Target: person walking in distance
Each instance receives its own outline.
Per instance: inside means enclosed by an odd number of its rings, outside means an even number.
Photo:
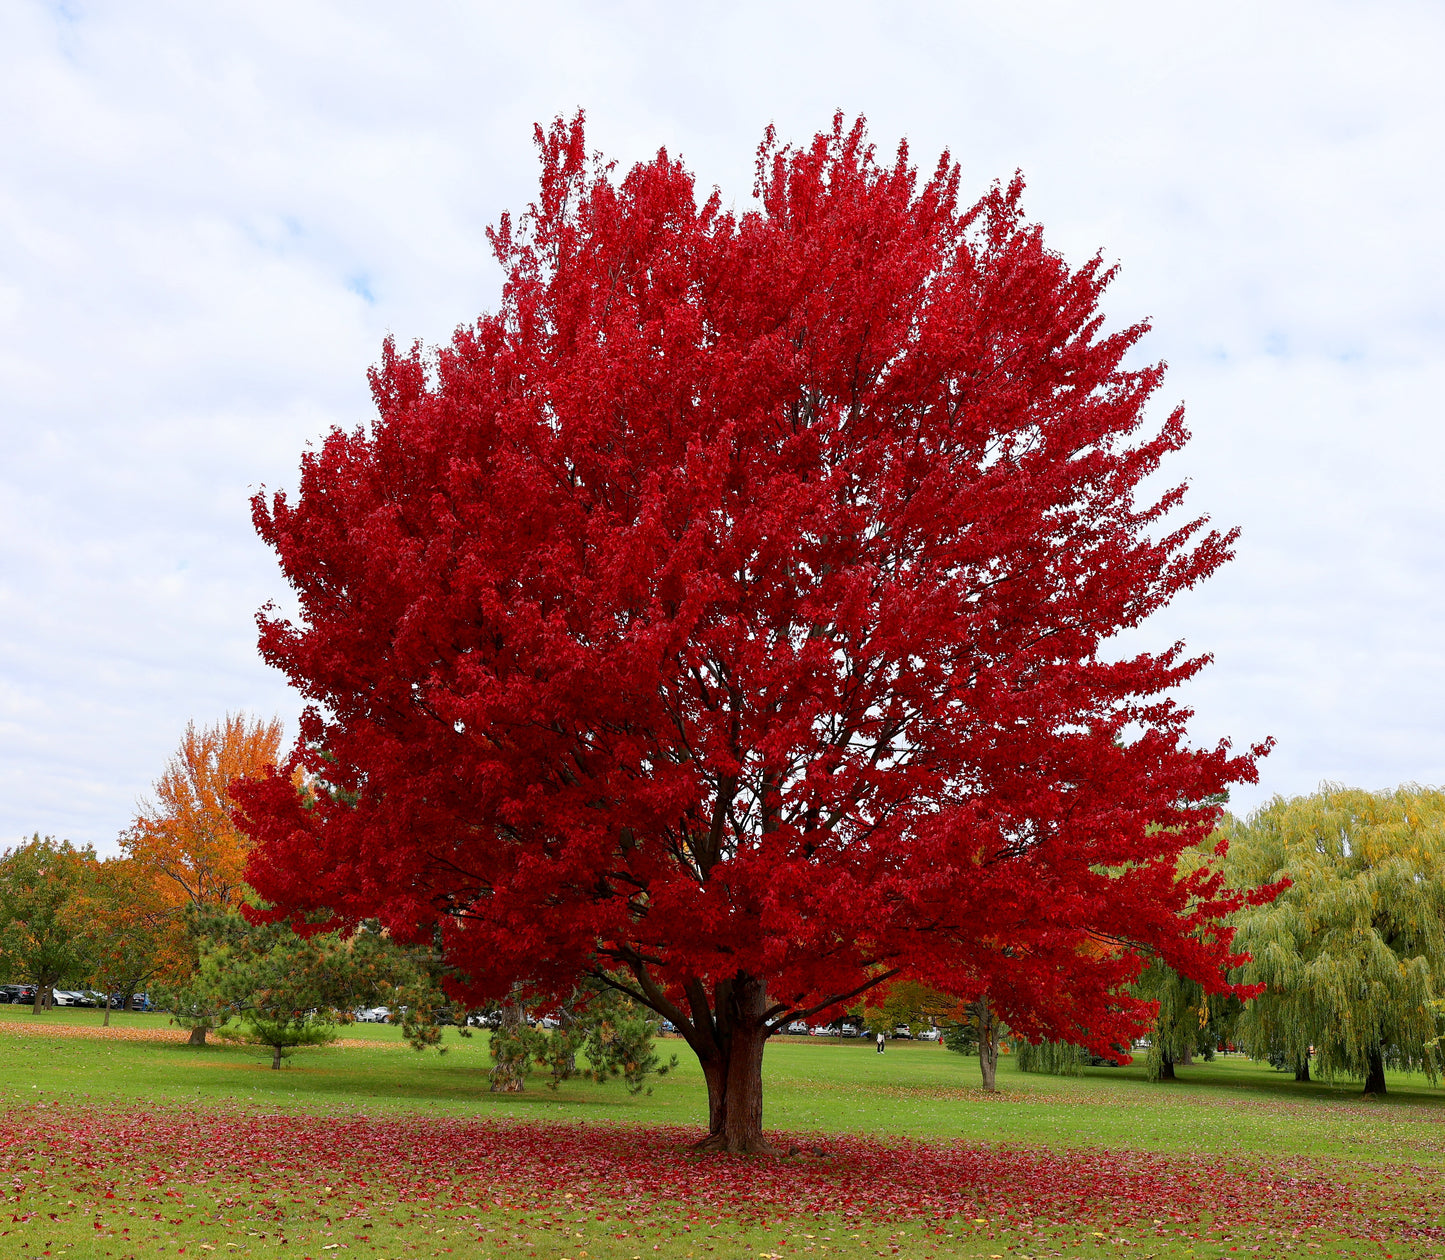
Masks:
[[[885,1035],[882,1031],[878,1031],[876,1038],[876,1053],[881,1054],[885,1052]]]

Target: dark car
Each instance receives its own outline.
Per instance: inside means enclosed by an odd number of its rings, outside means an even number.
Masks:
[[[35,986],[26,984],[8,984],[0,987],[0,1002],[11,1003],[33,1003],[36,995]]]

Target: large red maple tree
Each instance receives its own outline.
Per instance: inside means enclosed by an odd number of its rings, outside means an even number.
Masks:
[[[281,913],[380,918],[403,937],[440,936],[462,996],[564,991],[584,972],[606,977],[673,1021],[701,1060],[710,1096],[710,1147],[761,1150],[763,1043],[785,1021],[833,1006],[902,970],[963,998],[987,993],[1015,1030],[1110,1046],[1141,1028],[1149,1012],[1124,991],[1144,957],[1159,956],[1218,991],[1231,950],[1220,920],[1239,900],[1205,871],[1180,875],[1177,855],[1210,834],[1227,784],[1252,779],[1258,749],[1190,748],[1172,689],[1204,664],[1184,650],[1111,655],[1112,641],[1227,560],[1234,534],[1177,519],[1182,489],[1139,502],[1139,486],[1187,436],[1180,410],[1150,428],[1143,414],[1163,369],[1124,365],[1146,326],[1107,329],[1098,305],[1112,272],[1097,259],[1072,269],[1022,216],[1019,181],[964,206],[949,156],[922,178],[902,147],[889,165],[842,118],[804,147],[760,146],[754,211],[735,215],[665,152],[621,175],[586,153],[582,117],[539,130],[540,198],[490,234],[506,277],[500,306],[432,353],[387,345],[371,377],[378,414],[367,430],[333,433],[303,457],[299,493],[256,497],[255,520],[300,601],[295,619],[263,609],[260,648],[310,701],[290,766],[241,792],[253,884]],[[300,800],[288,774],[300,766],[329,789]]]

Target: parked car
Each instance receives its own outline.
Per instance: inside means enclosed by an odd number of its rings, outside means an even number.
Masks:
[[[834,1030],[824,1025],[818,1025],[810,1028],[809,1035],[819,1037],[832,1035]]]
[[[921,1031],[917,1036],[917,1039],[931,1042],[940,1040],[942,1036],[941,1030],[937,1028],[930,1028]]]
[[[79,991],[56,989],[53,992],[53,1004],[58,1007],[72,1007],[85,1005],[82,995]]]
[[[909,1025],[898,1025],[893,1031],[891,1035],[896,1039],[913,1039]]]
[[[386,1023],[390,1014],[389,1008],[379,1006],[361,1010],[356,1013],[355,1018],[358,1022],[377,1023]]]
[[[33,1003],[36,995],[36,989],[34,985],[24,984],[8,984],[0,987],[0,1002],[15,1004],[16,1003]]]
[[[841,1028],[839,1035],[845,1038],[855,1038],[859,1036],[858,1030],[854,1025],[844,1023]]]
[[[660,1026],[660,1031],[664,1034],[672,1034],[676,1032],[676,1028],[673,1022],[667,1019],[662,1019]]]
[[[805,1021],[800,1020],[796,1020],[788,1024],[785,1031],[789,1034],[794,1035],[809,1035],[811,1031]]]

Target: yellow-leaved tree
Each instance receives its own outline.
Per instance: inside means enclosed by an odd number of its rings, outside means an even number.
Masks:
[[[98,863],[76,906],[83,915],[91,962],[91,979],[106,994],[104,1024],[110,1023],[111,995],[118,992],[122,1006],[128,1008],[139,989],[154,977],[186,971],[191,961],[178,897],[166,877],[135,858],[121,856]]]
[[[1370,792],[1326,784],[1314,795],[1273,801],[1243,821],[1227,821],[1229,882],[1236,887],[1257,887],[1286,877],[1292,884],[1271,903],[1240,911],[1234,947],[1253,956],[1234,980],[1266,985],[1265,993],[1245,1004],[1235,1035],[1250,1054],[1292,1067],[1305,1079],[1311,1046],[1321,1075],[1363,1077],[1365,1094],[1385,1094],[1385,1066],[1439,1074],[1441,1025],[1439,997],[1445,996],[1445,791],[1408,785],[1392,792]]]
[[[63,980],[78,980],[91,971],[93,942],[87,930],[89,918],[81,906],[88,887],[93,883],[98,862],[93,848],[34,834],[30,840],[0,853],[0,965],[17,979],[35,984],[34,1013],[51,1008],[54,987]]]

